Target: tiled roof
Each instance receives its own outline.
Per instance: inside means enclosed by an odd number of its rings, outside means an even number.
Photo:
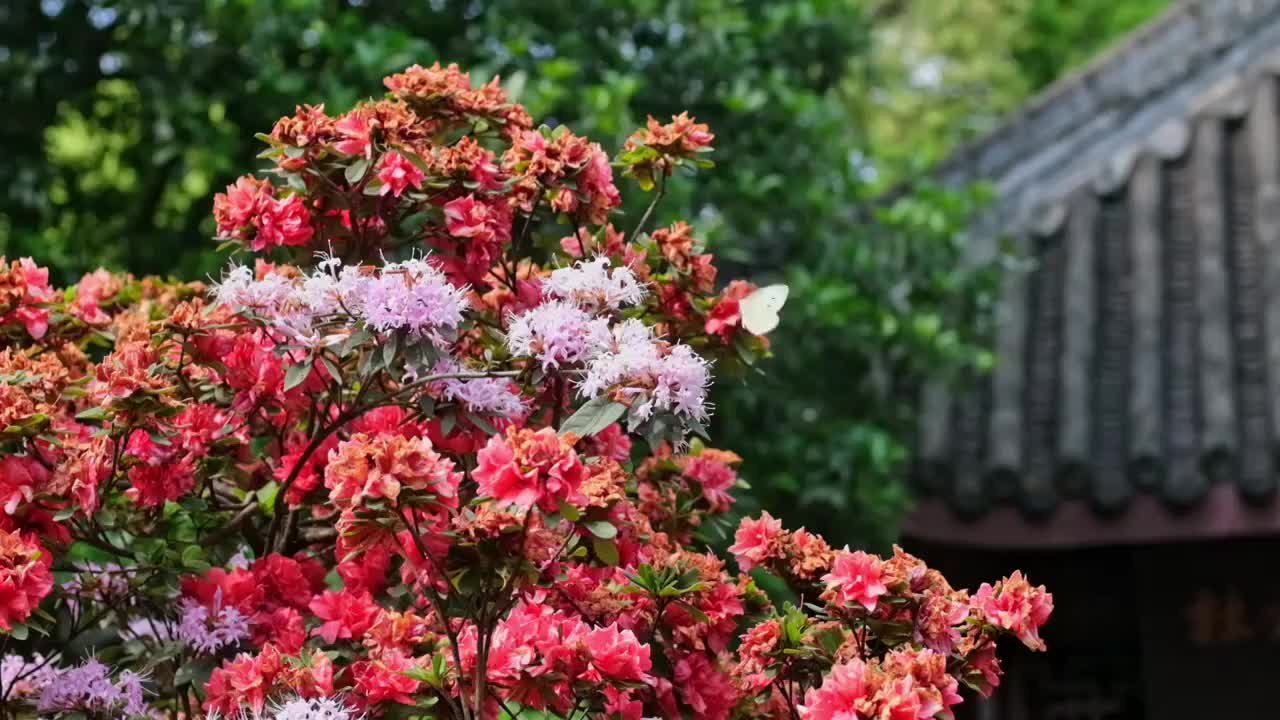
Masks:
[[[1030,517],[1046,516],[1066,500],[1084,501],[1101,514],[1119,513],[1139,494],[1154,494],[1173,508],[1192,507],[1216,484],[1232,484],[1248,502],[1267,501],[1277,489],[1277,451],[1280,447],[1280,77],[1280,0],[1205,0],[1180,4],[1101,62],[1054,89],[990,138],[961,151],[946,170],[955,179],[985,178],[995,183],[1003,199],[974,234],[975,253],[1000,234],[1013,238],[1034,261],[1033,269],[1007,278],[998,316],[997,369],[958,397],[938,384],[927,391],[916,473],[920,488],[965,517],[979,516],[998,504],[1014,504]]]

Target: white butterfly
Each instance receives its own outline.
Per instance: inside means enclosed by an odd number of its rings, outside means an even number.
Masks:
[[[786,284],[776,284],[757,289],[740,301],[740,312],[743,326],[750,332],[756,335],[764,335],[775,329],[779,323],[779,313],[787,299],[790,290]]]

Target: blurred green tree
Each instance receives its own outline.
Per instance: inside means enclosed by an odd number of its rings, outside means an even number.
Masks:
[[[1168,0],[930,0],[921,3],[898,0],[868,0],[873,52],[863,56],[846,78],[842,91],[858,127],[865,129],[864,144],[877,163],[876,181],[883,187],[928,170],[959,143],[986,133],[1028,98],[1077,66],[1089,60],[1170,4]]]
[[[779,3],[712,0],[524,3],[517,0],[437,0],[427,3],[382,3],[347,0],[212,0],[185,2],[43,0],[0,8],[0,62],[10,120],[0,132],[0,167],[10,179],[0,214],[0,252],[35,255],[72,275],[102,263],[139,272],[208,272],[218,267],[208,250],[210,195],[254,163],[255,133],[290,111],[296,98],[342,106],[355,100],[352,89],[375,86],[382,76],[416,62],[455,61],[481,79],[498,73],[536,117],[549,117],[615,146],[650,113],[662,118],[685,109],[712,123],[724,155],[736,162],[695,186],[677,186],[665,209],[701,218],[703,231],[740,260],[771,264],[785,259],[790,238],[815,243],[810,226],[837,206],[850,181],[847,154],[855,135],[840,104],[826,97],[865,46],[864,24],[853,0],[803,0]]]

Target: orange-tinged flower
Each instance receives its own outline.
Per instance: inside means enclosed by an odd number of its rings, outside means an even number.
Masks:
[[[772,517],[767,511],[762,511],[760,519],[743,518],[735,534],[735,543],[727,549],[733,554],[741,570],[747,572],[769,560],[781,557],[782,552],[781,543],[786,534],[782,527],[781,521]]]
[[[19,532],[0,529],[0,627],[7,631],[12,629],[13,625],[24,622],[52,588],[53,580],[51,571],[52,557],[34,538]]]
[[[972,606],[991,624],[1010,631],[1031,650],[1043,650],[1047,647],[1038,634],[1039,629],[1048,619],[1053,609],[1053,595],[1047,592],[1044,586],[1032,587],[1019,570],[994,585],[983,583],[972,599]]]
[[[528,508],[535,504],[547,511],[555,511],[560,501],[581,502],[579,490],[587,471],[572,446],[576,438],[558,436],[550,427],[537,430],[511,427],[506,434],[493,436],[477,456],[478,465],[474,473],[481,493],[497,500],[500,504]]]
[[[325,486],[330,489],[330,500],[339,507],[359,506],[366,498],[384,498],[397,507],[402,488],[409,488],[433,494],[432,505],[449,508],[457,507],[457,488],[462,474],[455,472],[453,462],[435,452],[430,441],[424,437],[411,438],[387,434],[372,437],[358,432],[332,451],[325,472]]]

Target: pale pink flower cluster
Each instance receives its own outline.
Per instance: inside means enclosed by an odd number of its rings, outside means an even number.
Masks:
[[[78,574],[65,581],[62,586],[67,594],[69,607],[78,608],[81,599],[111,604],[132,604],[130,579],[135,575],[135,571],[114,563],[81,562],[73,565]]]
[[[291,279],[276,273],[269,273],[261,279],[256,278],[253,269],[247,266],[233,266],[224,275],[221,281],[215,284],[213,291],[214,298],[220,304],[244,308],[266,316],[278,314],[287,306],[293,303],[297,295],[295,284]]]
[[[418,336],[429,336],[443,329],[455,329],[462,321],[464,312],[468,305],[465,289],[452,286],[441,271],[427,263],[424,258],[384,265],[379,274],[367,277],[358,298],[359,316],[370,326],[379,330],[406,330]]]
[[[550,370],[584,361],[607,342],[609,335],[609,321],[605,318],[595,316],[573,303],[561,300],[552,300],[511,318],[507,333],[507,345],[514,355],[537,358],[544,370]]]
[[[179,604],[180,618],[177,630],[177,637],[186,643],[193,649],[202,654],[211,655],[223,648],[250,637],[248,621],[236,608],[229,606],[216,607],[216,612],[211,614],[208,608],[191,598],[185,598]]]
[[[608,257],[600,257],[590,261],[580,261],[571,266],[555,270],[543,281],[542,290],[546,297],[570,301],[586,309],[617,309],[624,305],[636,305],[644,301],[647,293],[630,268],[624,266],[610,270]]]
[[[299,698],[287,702],[279,706],[271,716],[271,720],[359,720],[362,716],[354,715],[350,709],[338,699],[332,698],[305,699]]]
[[[706,397],[711,378],[708,362],[687,345],[669,345],[656,339],[651,328],[636,319],[629,319],[612,328],[609,342],[599,346],[587,363],[578,391],[585,397],[595,397],[612,388],[631,401],[631,416],[637,421],[645,421],[656,411],[666,411],[701,421],[709,415]]]
[[[602,257],[553,271],[541,287],[547,302],[509,318],[507,344],[513,355],[537,359],[544,371],[563,370],[578,373],[580,395],[591,399],[610,391],[630,405],[631,424],[647,421],[655,411],[663,411],[700,421],[708,417],[707,392],[711,380],[708,362],[687,346],[665,343],[655,336],[653,329],[637,319],[612,322],[619,308],[643,302],[647,292],[628,267],[610,269],[608,259]]]
[[[380,331],[405,330],[416,337],[439,341],[443,333],[455,330],[462,323],[464,313],[469,305],[465,289],[453,286],[441,271],[420,258],[384,265],[379,272],[367,272],[356,266],[343,265],[336,259],[322,260],[311,274],[296,278],[271,271],[259,279],[249,267],[232,267],[214,290],[216,300],[222,304],[251,311],[288,339],[311,344],[323,342],[328,338],[341,338],[341,333],[327,334],[320,325],[326,320],[345,317],[363,322],[369,328]]]
[[[79,711],[93,716],[128,717],[147,714],[148,709],[143,697],[142,677],[129,670],[122,671],[113,679],[107,666],[95,658],[90,658],[79,666],[59,670],[50,678],[37,703],[37,709],[42,715]]]
[[[36,652],[30,659],[14,654],[5,655],[0,662],[0,686],[9,700],[18,700],[40,696],[59,672],[53,664],[53,658],[48,658]]]
[[[429,389],[442,400],[456,402],[469,411],[491,414],[507,418],[522,416],[527,412],[526,400],[508,379],[501,378],[448,378],[430,383]],[[465,372],[465,368],[452,360],[440,360],[428,374],[435,375]]]

